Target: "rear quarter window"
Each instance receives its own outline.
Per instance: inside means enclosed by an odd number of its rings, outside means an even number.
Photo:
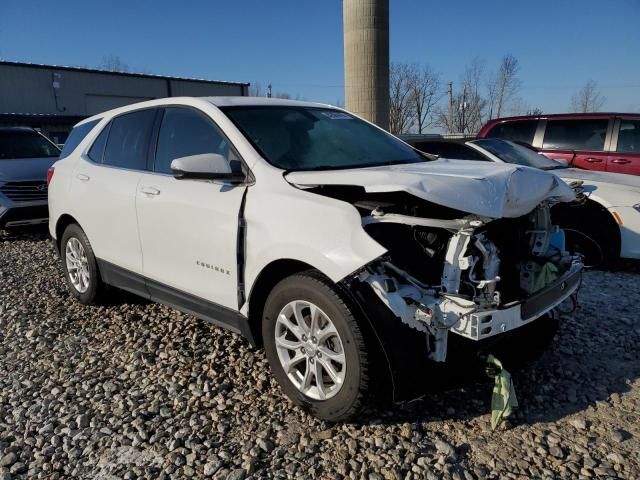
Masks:
[[[486,135],[487,138],[499,138],[507,140],[524,142],[525,143],[532,144],[538,124],[538,120],[519,120],[515,121],[508,121],[495,125]]]
[[[73,128],[66,141],[64,145],[61,153],[59,158],[62,159],[70,155],[77,147],[87,135],[100,120],[101,119],[97,119],[77,126]]]

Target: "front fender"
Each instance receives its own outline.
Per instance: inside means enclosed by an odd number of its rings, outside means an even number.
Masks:
[[[386,249],[376,242],[364,231],[359,213],[351,204],[309,192],[287,185],[279,189],[261,189],[257,183],[248,191],[244,213],[246,224],[245,282],[247,291],[251,291],[251,287],[262,270],[272,262],[282,259],[296,260],[311,265],[336,283],[385,253]]]

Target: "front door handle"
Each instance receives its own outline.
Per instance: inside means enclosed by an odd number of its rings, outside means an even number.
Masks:
[[[585,161],[589,163],[598,163],[602,162],[602,159],[598,158],[590,157],[585,159]]]
[[[86,181],[90,180],[90,178],[89,176],[85,174],[79,173],[78,175],[77,173],[77,178],[82,181]]]
[[[611,162],[615,164],[626,164],[631,163],[631,161],[626,159],[613,159]]]
[[[156,189],[158,188],[150,187],[142,187],[141,190],[142,193],[155,196],[160,194],[160,190]]]

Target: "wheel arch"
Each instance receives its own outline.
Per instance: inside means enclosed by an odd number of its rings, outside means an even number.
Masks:
[[[63,214],[57,219],[55,227],[55,240],[58,251],[60,251],[62,236],[67,227],[72,224],[80,224],[74,217],[69,214]]]
[[[566,225],[566,223],[580,226],[584,225],[588,229],[595,229],[601,236],[604,231],[609,242],[606,246],[607,251],[619,258],[621,251],[621,234],[619,225],[614,216],[605,203],[599,201],[599,198],[587,198],[584,204],[580,208],[579,214],[572,214],[572,210],[576,208],[569,205],[561,204],[556,207],[557,223],[561,226]]]
[[[275,285],[285,278],[303,271],[312,270],[319,272],[319,270],[311,265],[301,261],[292,259],[279,259],[271,262],[262,269],[251,286],[248,299],[248,316],[250,327],[256,346],[262,346],[262,333],[261,325],[264,307],[267,297]]]

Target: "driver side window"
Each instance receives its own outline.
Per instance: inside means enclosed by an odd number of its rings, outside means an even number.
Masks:
[[[173,107],[165,109],[158,136],[154,166],[154,172],[171,174],[170,164],[174,159],[187,156],[209,153],[219,154],[226,158],[230,165],[232,171],[239,171],[241,166],[238,156],[225,138],[209,118],[202,113],[188,108]]]

